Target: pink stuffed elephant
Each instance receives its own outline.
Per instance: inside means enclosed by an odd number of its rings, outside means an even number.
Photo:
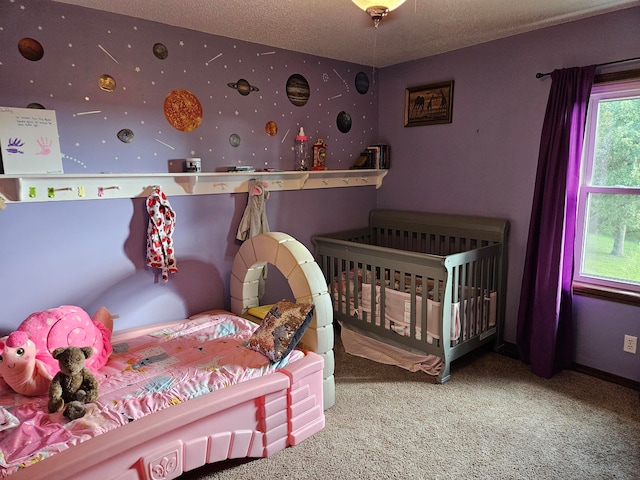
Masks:
[[[72,306],[63,306],[31,314],[17,329],[8,336],[0,339],[0,375],[11,388],[18,393],[31,396],[35,396],[47,394],[51,379],[60,370],[58,362],[51,353],[57,348],[73,346],[80,347],[91,347],[94,352],[87,361],[86,367],[94,373],[106,363],[112,351],[111,334],[113,327],[112,317],[106,307],[101,307],[92,318],[80,307]]]

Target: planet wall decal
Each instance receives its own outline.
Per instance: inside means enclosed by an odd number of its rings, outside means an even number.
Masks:
[[[36,40],[32,38],[26,37],[21,39],[18,43],[18,47],[19,51],[24,58],[31,61],[38,61],[43,58],[44,52],[43,46]]]
[[[367,74],[363,72],[358,72],[355,77],[355,87],[359,94],[366,94],[369,88],[369,80]]]
[[[167,58],[168,54],[168,50],[166,46],[164,44],[160,43],[155,43],[153,46],[153,54],[159,59],[163,60]]]
[[[352,121],[351,117],[349,113],[345,111],[341,111],[337,116],[336,122],[338,130],[342,133],[346,133],[350,131],[352,125]]]
[[[274,121],[268,121],[265,125],[265,133],[270,136],[274,136],[277,134],[278,128],[277,123]]]
[[[235,134],[231,134],[229,138],[229,142],[232,147],[237,147],[239,146],[241,141],[241,137],[238,134],[234,133]]]
[[[286,94],[291,103],[296,106],[303,106],[308,102],[310,95],[310,91],[309,84],[305,77],[299,74],[293,74],[288,79],[286,83]]]
[[[107,74],[104,74],[99,77],[98,82],[99,88],[104,91],[111,92],[115,91],[116,84],[115,79],[111,76]]]
[[[126,143],[130,143],[133,141],[134,137],[134,132],[130,129],[124,128],[126,129],[122,129],[117,133],[117,137],[121,142]]]
[[[233,83],[228,83],[228,86],[238,91],[241,95],[246,96],[255,91],[259,91],[259,88],[252,85],[246,80],[241,78],[237,82]]]
[[[187,132],[195,130],[200,124],[202,120],[203,114],[201,103],[195,95],[188,90],[178,89],[169,93],[164,100],[164,113],[167,120],[173,127],[180,131]]]

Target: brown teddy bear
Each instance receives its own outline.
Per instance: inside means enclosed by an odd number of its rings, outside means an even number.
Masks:
[[[49,413],[56,413],[64,409],[63,415],[72,420],[84,416],[86,410],[84,404],[94,402],[98,396],[98,382],[89,369],[85,367],[85,360],[93,354],[93,349],[89,347],[77,347],[72,346],[56,348],[51,355],[58,361],[60,370],[51,381],[49,388],[49,400],[48,407]]]

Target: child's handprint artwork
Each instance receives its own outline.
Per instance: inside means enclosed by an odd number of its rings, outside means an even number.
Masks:
[[[23,146],[24,146],[24,143],[18,138],[14,138],[16,139],[9,138],[7,149],[6,149],[8,153],[18,154],[22,154],[25,153],[21,150],[18,149]]]
[[[51,147],[53,143],[53,141],[48,138],[44,137],[39,137],[41,138],[37,139],[37,143],[41,150],[38,152],[36,152],[36,155],[47,155],[51,154]]]
[[[62,162],[63,156],[60,150],[59,138],[55,110],[9,107],[0,107],[0,141],[1,171],[5,174],[59,174],[64,173]]]

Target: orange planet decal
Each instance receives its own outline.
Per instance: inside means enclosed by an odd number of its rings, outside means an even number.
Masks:
[[[265,125],[265,133],[270,136],[274,136],[277,134],[278,128],[278,127],[275,121],[268,121]]]
[[[164,101],[164,113],[167,120],[173,127],[180,131],[187,132],[195,130],[201,123],[203,113],[201,103],[194,94],[186,90],[177,89],[171,92],[167,95]]]

